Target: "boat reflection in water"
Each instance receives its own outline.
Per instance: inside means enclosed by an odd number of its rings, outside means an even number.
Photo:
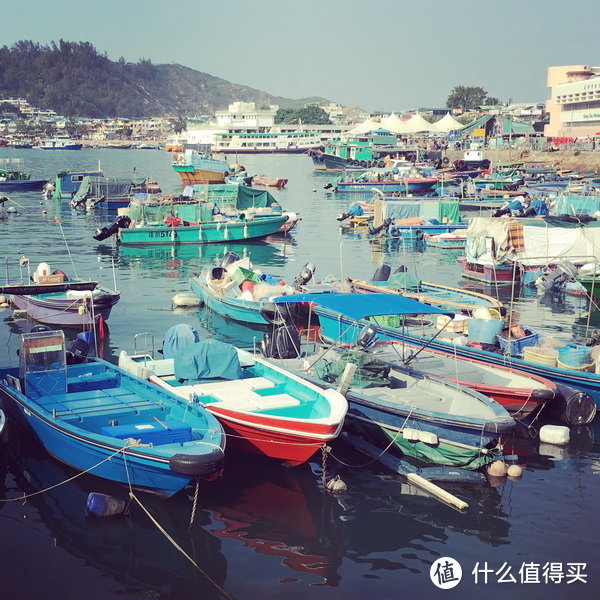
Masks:
[[[32,558],[15,552],[15,548],[25,548],[38,541],[40,522],[47,528],[54,539],[54,545],[44,543],[34,551],[36,565],[31,565],[26,582],[21,582],[21,597],[59,597],[57,590],[62,589],[75,597],[99,598],[98,590],[90,589],[89,596],[82,591],[89,585],[90,569],[97,570],[104,581],[107,575],[122,587],[115,589],[114,583],[108,584],[107,597],[116,594],[129,598],[135,596],[186,599],[222,599],[221,593],[175,549],[134,503],[129,516],[116,520],[98,520],[85,516],[87,495],[92,491],[109,494],[126,500],[127,489],[85,474],[72,482],[30,497],[25,504],[21,502],[0,503],[0,510],[5,518],[19,518],[29,532],[20,527],[20,538],[29,543],[16,545],[2,561],[4,568],[19,568]],[[220,586],[224,585],[227,567],[219,539],[207,532],[208,512],[201,510],[197,512],[194,526],[188,531],[191,501],[182,493],[167,502],[147,494],[140,494],[139,498],[154,517],[184,549],[210,578]],[[75,475],[75,471],[50,459],[41,446],[17,427],[11,427],[8,447],[0,447],[0,452],[8,452],[8,474],[0,486],[0,498],[16,497],[46,489]],[[64,558],[57,557],[55,545],[81,561],[82,572],[73,573],[71,581],[61,582],[51,572],[52,563],[69,564]],[[27,512],[24,522],[23,512]]]
[[[98,250],[101,254],[109,256],[116,256],[120,264],[133,270],[142,271],[149,277],[163,276],[173,278],[187,277],[202,267],[213,265],[218,261],[228,252],[234,252],[241,257],[248,256],[257,264],[268,264],[276,268],[284,265],[293,246],[290,242],[291,238],[283,236],[273,236],[271,243],[257,241],[253,243],[195,245],[144,247],[135,247],[119,246],[115,248],[106,245],[98,246]]]
[[[344,549],[340,539],[341,523],[338,515],[330,510],[330,504],[338,505],[331,496],[324,494],[319,484],[319,476],[311,470],[315,463],[301,465],[293,468],[274,467],[272,462],[256,457],[249,469],[247,458],[237,461],[235,453],[231,452],[227,460],[223,484],[203,494],[208,503],[215,523],[211,529],[215,535],[239,542],[256,553],[276,559],[276,564],[270,564],[265,572],[270,573],[269,577],[278,577],[281,583],[302,582],[309,585],[335,586],[341,581],[337,569],[342,563]],[[258,564],[265,570],[264,560]]]

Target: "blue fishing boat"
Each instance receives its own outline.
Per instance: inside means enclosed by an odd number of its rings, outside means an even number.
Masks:
[[[42,179],[32,179],[30,174],[19,171],[15,171],[0,169],[0,192],[13,192],[37,190],[41,190],[48,180]]]
[[[66,352],[63,331],[38,331],[22,335],[19,355],[20,367],[0,369],[0,394],[8,411],[37,437],[52,456],[79,471],[87,471],[96,476],[162,495],[171,496],[183,488],[193,479],[213,479],[219,475],[223,467],[225,440],[223,431],[217,420],[198,404],[192,404],[131,375],[102,359],[84,359],[78,354]]]
[[[297,313],[292,321],[301,330],[306,323],[316,324],[312,316],[314,304],[341,320],[350,321],[337,336],[327,336],[336,341],[328,348],[314,341],[319,338],[312,329],[305,345],[297,333],[295,338],[288,325],[277,328],[262,343],[263,353],[286,367],[300,371],[311,381],[329,387],[340,385],[346,377],[348,362],[357,366],[346,394],[349,406],[346,424],[352,433],[373,441],[379,448],[392,449],[423,462],[471,468],[478,468],[495,459],[500,437],[510,434],[516,423],[505,409],[489,398],[477,392],[401,365],[401,360],[391,363],[378,357],[377,350],[370,347],[378,335],[377,329],[364,319],[397,315],[445,315],[444,311],[409,299],[382,294],[361,295],[337,293],[306,293],[274,298],[275,307],[293,305],[307,309],[304,315]],[[359,335],[347,336],[345,330],[356,326],[362,331]]]
[[[400,323],[401,327],[385,325],[378,321],[379,338],[388,341],[403,341],[458,356],[494,364],[506,365],[533,375],[540,376],[573,389],[564,394],[561,410],[562,420],[573,425],[581,425],[589,423],[595,416],[595,405],[600,407],[600,374],[540,364],[518,357],[473,347],[461,345],[413,332],[406,325],[410,322]],[[324,294],[321,300],[316,297],[313,313],[317,319],[323,335],[331,339],[339,339],[346,343],[354,343],[362,328],[367,322],[358,323],[350,316],[342,314],[330,306],[328,296]],[[420,331],[423,323],[418,319],[415,323]]]

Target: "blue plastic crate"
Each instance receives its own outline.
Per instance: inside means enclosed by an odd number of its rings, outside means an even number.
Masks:
[[[511,339],[509,340],[505,338],[499,333],[496,338],[503,352],[512,356],[516,356],[522,354],[524,348],[528,346],[536,346],[540,335],[534,330],[528,327],[524,327],[524,330],[529,333],[524,337],[517,339]]]

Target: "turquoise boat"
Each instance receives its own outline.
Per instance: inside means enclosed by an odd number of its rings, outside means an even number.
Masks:
[[[150,226],[119,229],[118,233],[120,244],[134,246],[224,243],[262,238],[275,233],[285,224],[288,218],[285,214],[280,216],[264,217],[251,220],[232,220],[201,222],[195,225],[169,226],[165,224]]]

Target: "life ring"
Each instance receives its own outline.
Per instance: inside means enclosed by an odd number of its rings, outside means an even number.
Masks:
[[[360,161],[359,162],[360,166],[362,167],[366,167],[367,165],[366,161],[362,160]]]
[[[354,166],[358,166],[359,162],[358,160],[352,160],[351,163]]]
[[[446,165],[450,162],[449,161],[448,157],[443,157],[442,160],[442,164]]]
[[[349,157],[349,159],[348,157],[346,161],[348,165],[349,163],[350,165],[353,164],[353,160]]]
[[[385,165],[384,161],[382,160],[380,160],[377,164],[377,165],[379,168],[383,168]]]

